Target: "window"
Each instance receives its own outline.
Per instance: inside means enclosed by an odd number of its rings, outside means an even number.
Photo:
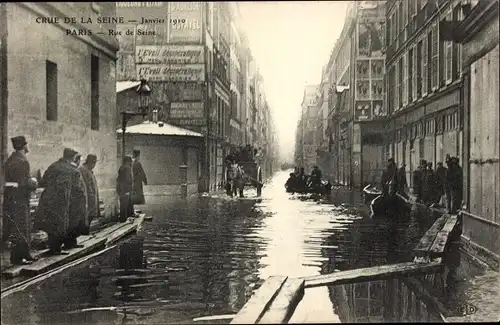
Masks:
[[[427,37],[422,40],[423,44],[422,51],[422,64],[421,69],[422,67],[421,78],[422,82],[421,83],[422,87],[421,90],[422,96],[426,96],[428,93],[428,57],[429,59],[428,52],[428,40],[431,37]]]
[[[452,66],[453,66],[452,70],[453,78],[459,78],[461,74],[462,70],[461,62],[462,58],[462,49],[461,44],[457,43],[453,43],[453,56],[452,60],[453,60]],[[462,21],[463,17],[460,3],[454,8],[453,13],[453,19],[458,21]]]
[[[402,60],[403,58],[403,63],[402,67],[403,73],[402,92],[402,103],[404,107],[408,102],[408,52],[403,55]]]
[[[417,49],[416,54],[417,55],[416,62],[416,67],[415,71],[416,79],[416,95],[415,99],[418,98],[422,95],[422,72],[423,58],[422,54],[423,48],[423,41],[419,41],[417,45]]]
[[[394,75],[393,92],[394,96],[393,107],[393,111],[397,111],[399,107],[399,97],[400,99],[399,92],[399,84],[400,80],[399,71],[399,65],[397,61],[394,66]]]
[[[408,57],[408,102],[412,102],[414,98],[414,70],[414,49],[410,49]]]
[[[57,64],[50,61],[46,61],[46,119],[50,121],[57,121],[58,115],[58,77]]]
[[[399,60],[399,78],[398,76],[399,84],[398,95],[399,99],[397,104],[399,109],[400,108],[402,107],[404,92],[403,93],[404,75],[404,70],[403,59],[402,56]]]
[[[434,90],[438,88],[439,72],[439,55],[438,44],[439,46],[438,38],[439,34],[438,29],[438,24],[437,24],[433,27],[432,34],[432,40],[431,53],[430,51],[431,57],[431,89]]]
[[[99,128],[99,69],[99,57],[92,55],[91,58],[91,130],[98,130]]]
[[[417,83],[419,71],[418,66],[419,68],[419,62],[417,58],[417,47],[415,46],[412,51],[413,54],[412,59],[412,64],[410,67],[411,71],[412,81],[411,91],[412,101],[414,101],[417,99],[418,95],[417,87]]]

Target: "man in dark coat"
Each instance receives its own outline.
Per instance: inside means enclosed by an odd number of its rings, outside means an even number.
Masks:
[[[424,174],[427,163],[426,160],[421,159],[420,164],[417,168],[413,173],[413,184],[414,192],[417,198],[416,197],[417,202],[422,202],[423,200],[423,188]]]
[[[428,162],[425,169],[424,168],[423,193],[423,200],[425,204],[430,204],[434,202],[435,200],[435,174],[433,169],[432,168],[432,162]]]
[[[100,217],[99,196],[99,192],[96,179],[93,170],[95,168],[97,161],[97,156],[93,154],[89,154],[86,159],[85,163],[80,167],[80,171],[86,188],[87,198],[87,203],[88,221],[89,227],[92,220]],[[90,229],[87,229],[86,232],[88,233]]]
[[[453,157],[448,160],[448,167],[446,175],[446,180],[445,184],[447,199],[447,206],[449,214],[456,214],[460,208],[461,202],[462,204],[463,178],[462,169],[459,165],[457,157]]]
[[[30,177],[30,165],[26,157],[28,151],[27,142],[24,136],[19,136],[11,139],[15,151],[11,155],[5,162],[5,176],[6,186],[4,194],[4,211],[7,221],[5,225],[10,232],[11,241],[13,246],[11,252],[10,260],[12,264],[27,264],[33,260],[29,250],[30,245],[31,225],[29,202],[31,192],[37,188],[36,180]]]
[[[438,162],[435,174],[436,176],[436,198],[435,203],[438,204],[441,202],[441,198],[445,193],[445,187],[446,171],[446,167],[444,167],[442,162]]]
[[[407,187],[408,187],[406,177],[406,169],[405,171],[406,164],[404,163],[403,162],[401,166],[398,170],[397,176],[398,182],[398,193],[405,198],[408,198],[408,195],[406,191]]]
[[[147,178],[141,163],[140,160],[140,150],[133,150],[133,156],[134,160],[132,165],[133,177],[132,204],[139,204],[137,205],[145,204],[145,201],[143,189],[143,183],[147,186]]]
[[[398,187],[397,180],[397,167],[393,158],[389,158],[388,161],[386,169],[383,172],[381,179],[381,183],[382,191],[383,195],[394,195],[397,191]]]
[[[87,198],[87,194],[85,184],[83,178],[79,169],[81,160],[81,154],[76,154],[71,162],[72,172],[72,184],[70,196],[70,203],[69,210],[70,222],[68,232],[65,238],[64,243],[65,248],[69,249],[83,246],[77,244],[77,236],[88,234],[89,227],[87,205],[88,207]]]
[[[73,181],[77,178],[75,174],[79,174],[77,170],[71,165],[78,153],[72,149],[65,148],[63,152],[63,157],[49,166],[43,176],[40,186],[44,188],[39,201],[39,205],[37,211],[37,217],[36,228],[43,230],[48,234],[49,254],[65,255],[69,253],[62,251],[61,247],[66,241],[70,227],[70,220],[72,217],[70,214],[71,198]],[[70,248],[65,245],[65,249]]]
[[[314,188],[321,185],[322,173],[318,166],[314,164],[313,169],[311,172],[311,186]]]
[[[124,156],[123,163],[118,172],[117,183],[117,192],[119,196],[120,200],[120,215],[119,222],[126,222],[127,218],[133,216],[133,205],[131,200],[131,196],[133,187],[132,162],[132,158],[129,156]]]

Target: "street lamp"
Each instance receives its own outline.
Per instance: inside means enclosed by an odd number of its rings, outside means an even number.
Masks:
[[[126,127],[128,122],[132,117],[137,116],[141,116],[144,118],[147,114],[147,108],[148,106],[146,100],[147,96],[149,96],[151,92],[151,88],[145,79],[140,79],[140,85],[136,88],[136,92],[139,96],[139,106],[137,112],[126,112],[128,111],[121,112],[122,120],[122,160],[125,156],[125,139]]]

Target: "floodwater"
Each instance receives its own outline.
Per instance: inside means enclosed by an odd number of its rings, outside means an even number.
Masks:
[[[53,275],[49,278],[2,297],[2,324],[160,324],[193,323],[193,319],[202,316],[235,314],[266,279],[272,275],[303,276],[325,274],[337,271],[407,261],[411,260],[411,251],[433,219],[414,212],[411,218],[402,217],[397,222],[386,219],[373,220],[369,218],[367,209],[360,206],[360,194],[337,188],[327,202],[319,202],[299,196],[285,193],[284,186],[288,172],[278,172],[264,189],[262,201],[229,199],[223,195],[182,199],[151,198],[142,210],[155,218],[150,222],[146,222],[140,232],[106,252]],[[419,300],[400,278],[384,281],[307,289],[304,298],[293,315],[291,322],[381,322],[393,319],[395,306],[401,306],[409,310],[398,318],[409,321],[436,321],[435,311]],[[395,294],[404,298],[388,301],[384,297]],[[251,189],[245,194],[250,197],[256,194]]]

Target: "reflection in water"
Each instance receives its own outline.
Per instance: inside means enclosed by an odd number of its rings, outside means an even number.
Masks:
[[[357,210],[361,200],[359,193],[337,189],[327,202],[305,200],[303,196],[286,194],[283,187],[288,174],[282,171],[264,188],[262,201],[228,199],[224,196],[181,199],[169,198],[149,198],[144,212],[154,217],[152,222],[146,223],[139,234],[123,242],[117,248],[2,299],[2,324],[160,324],[191,323],[193,318],[211,315],[234,314],[242,307],[252,294],[271,275],[310,276],[363,267],[406,261],[411,257],[409,253],[422,234],[421,228],[434,221],[422,218],[417,210],[409,218],[369,220],[367,208]],[[291,322],[336,322],[373,315],[373,320],[390,320],[381,297],[387,297],[388,285],[383,282],[367,288],[354,289],[357,285],[308,289]],[[255,191],[249,190],[247,196],[255,195]],[[361,310],[368,305],[365,315]]]

